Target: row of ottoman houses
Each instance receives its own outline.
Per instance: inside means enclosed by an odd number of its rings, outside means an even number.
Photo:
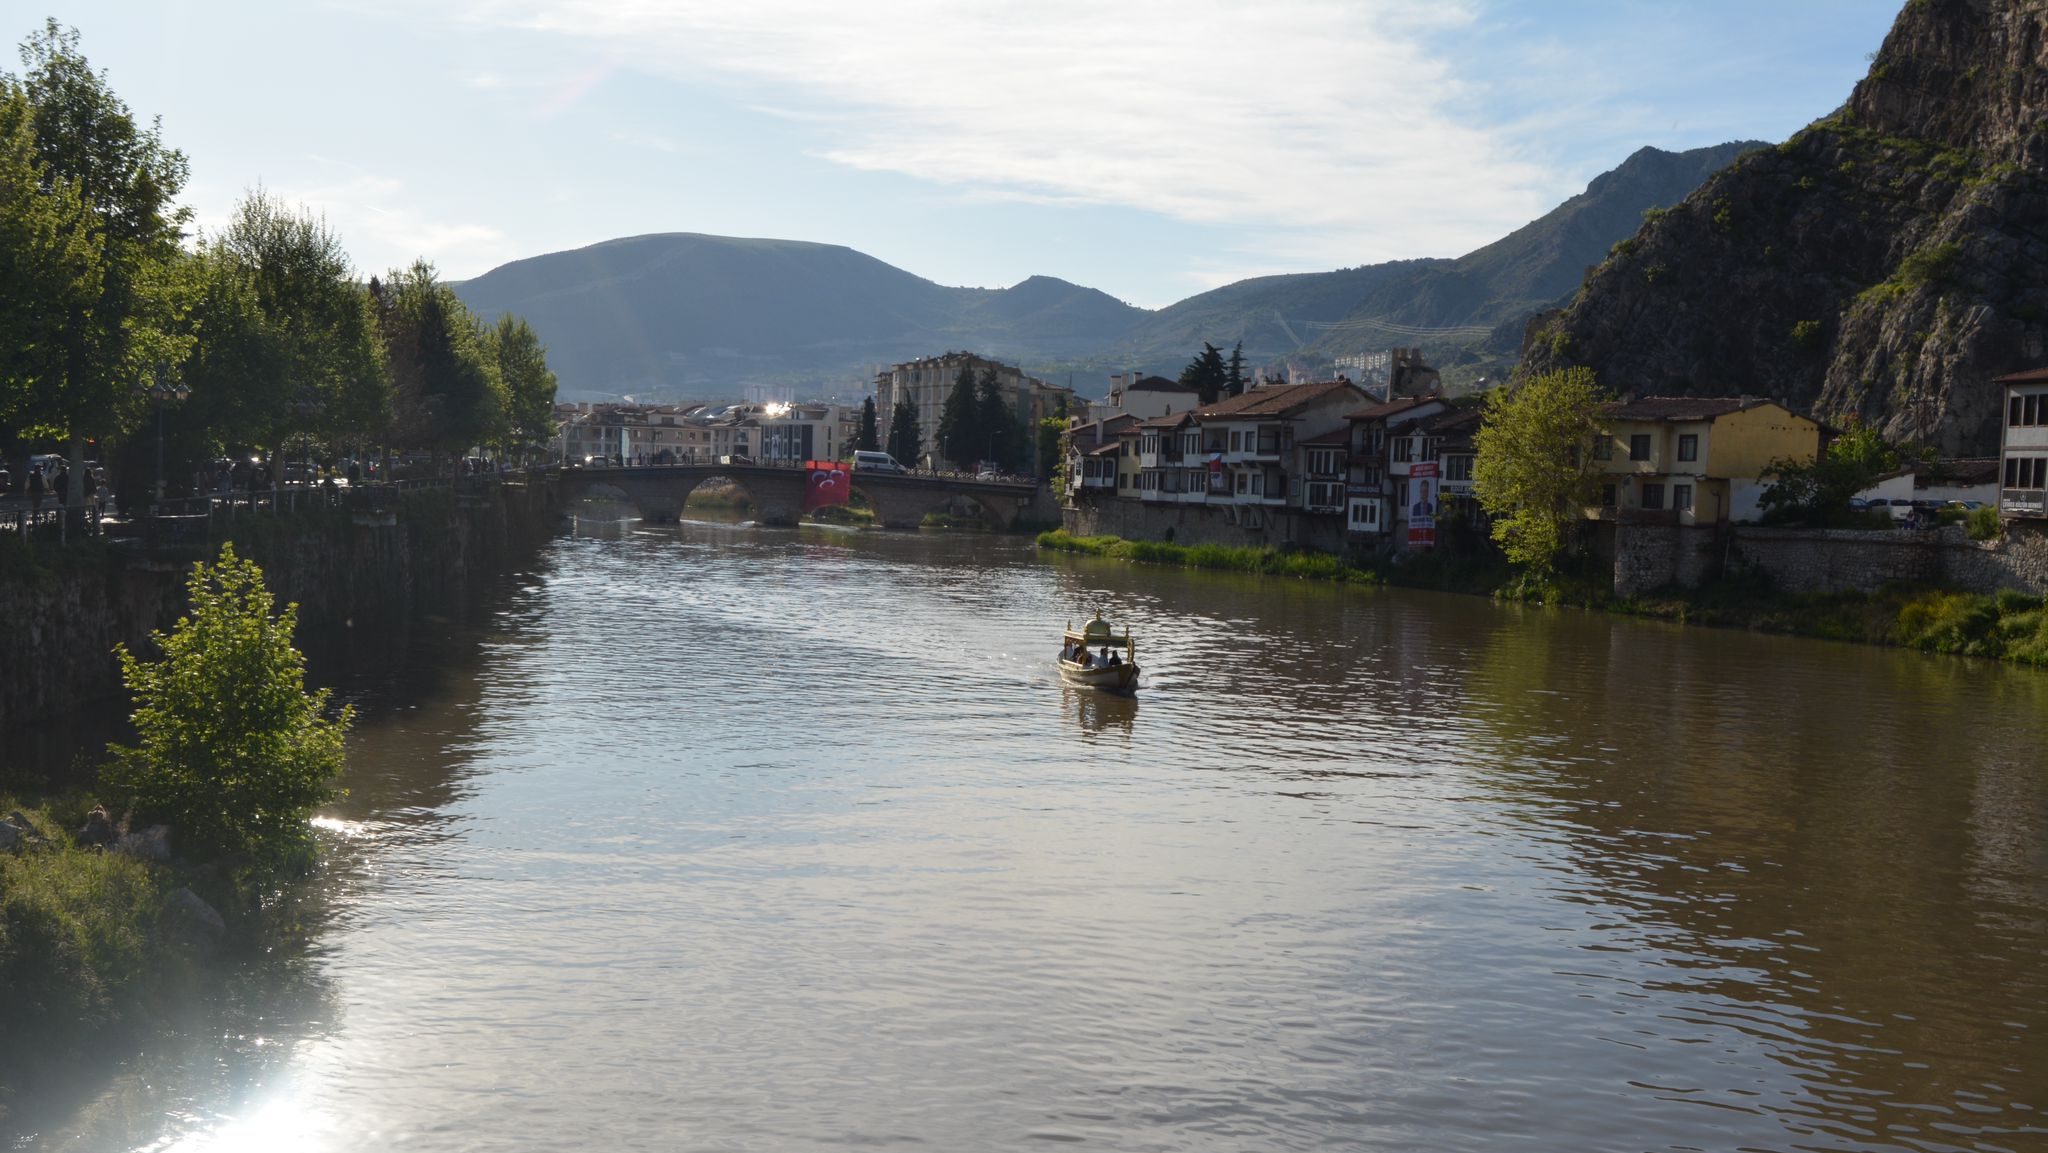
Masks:
[[[1411,514],[1433,515],[1473,500],[1474,438],[1482,417],[1477,404],[1452,402],[1435,393],[1380,400],[1341,377],[1327,382],[1264,385],[1206,406],[1165,380],[1152,385],[1165,410],[1153,416],[1129,411],[1077,424],[1069,431],[1066,466],[1070,503],[1117,500],[1224,508],[1232,523],[1257,527],[1265,510],[1341,518],[1349,535],[1404,541]],[[1602,432],[1586,447],[1597,479],[1590,519],[1708,527],[1756,520],[1767,467],[1775,460],[1812,460],[1834,431],[1776,402],[1758,397],[1642,397],[1610,403],[1601,409]],[[1998,460],[1943,462],[1941,469],[1921,469],[1922,490],[1940,498],[1983,497],[2009,516],[2048,516],[2048,369],[1997,379],[2007,395],[2003,445]],[[1982,472],[1981,483],[1943,491],[1940,477]],[[1902,472],[1906,492],[1913,493],[1913,476]]]

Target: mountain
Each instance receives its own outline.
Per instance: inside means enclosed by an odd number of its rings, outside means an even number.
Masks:
[[[1585,191],[1502,239],[1456,259],[1413,260],[1326,273],[1257,278],[1201,294],[1159,311],[1135,330],[1126,347],[1134,359],[1186,354],[1204,339],[1224,346],[1243,338],[1248,353],[1259,359],[1300,352],[1330,356],[1416,344],[1441,363],[1504,361],[1515,343],[1486,351],[1497,327],[1509,325],[1517,339],[1529,314],[1559,305],[1618,240],[1635,232],[1647,211],[1675,204],[1741,154],[1769,145],[1747,140],[1675,153],[1646,146],[1591,182]]]
[[[680,233],[632,237],[509,263],[454,287],[468,305],[488,317],[508,311],[524,316],[542,337],[567,396],[730,394],[746,383],[858,382],[876,365],[964,348],[1052,376],[1136,369],[1175,375],[1205,340],[1226,348],[1241,340],[1254,364],[1294,356],[1326,364],[1332,356],[1393,345],[1416,346],[1472,376],[1506,364],[1530,312],[1556,306],[1613,244],[1635,230],[1646,210],[1676,203],[1714,171],[1755,144],[1739,143],[1675,153],[1645,147],[1556,209],[1499,241],[1456,259],[1407,260],[1326,272],[1249,278],[1149,312],[1097,291],[1041,275],[999,290],[944,287],[843,246]]]
[[[1951,455],[1990,455],[1998,443],[2001,399],[1989,380],[2004,372],[2040,365],[2048,347],[2048,75],[2039,46],[2048,39],[2048,5],[2039,0],[1910,0],[1846,104],[1775,149],[1746,156],[1618,247],[1561,314],[1531,328],[1523,372],[1586,364],[1611,386],[1644,393],[1765,394],[1835,422],[1860,417],[1895,439],[1921,440]]]
[[[454,287],[466,304],[489,317],[507,311],[524,316],[541,336],[566,392],[714,392],[740,382],[858,378],[870,366],[958,347],[1010,359],[1065,357],[1099,349],[1129,328],[1143,312],[1098,291],[1040,275],[1000,290],[943,287],[843,246],[681,233],[632,237],[513,262]]]

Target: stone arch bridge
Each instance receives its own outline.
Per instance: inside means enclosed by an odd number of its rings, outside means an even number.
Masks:
[[[676,521],[692,490],[711,478],[727,478],[745,489],[752,499],[757,521],[774,525],[795,525],[801,516],[808,471],[798,466],[689,464],[562,469],[563,496],[573,501],[592,494],[616,496],[636,506],[649,521]],[[958,497],[972,499],[995,528],[1010,529],[1019,519],[1055,521],[1059,514],[1048,490],[1029,481],[983,480],[958,476],[935,476],[859,470],[852,473],[852,488],[866,498],[884,528],[917,528],[928,513],[946,511]]]

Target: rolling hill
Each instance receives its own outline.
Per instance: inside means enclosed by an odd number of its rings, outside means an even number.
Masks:
[[[996,290],[942,286],[841,245],[675,233],[631,237],[512,262],[454,287],[470,307],[488,316],[510,311],[528,318],[547,345],[565,396],[660,395],[673,397],[731,395],[748,383],[856,385],[873,366],[952,349],[969,349],[1045,372],[1096,373],[1133,368],[1173,375],[1205,340],[1225,347],[1241,340],[1254,363],[1291,355],[1315,360],[1392,345],[1419,345],[1440,362],[1473,375],[1512,354],[1527,316],[1562,303],[1616,242],[1634,233],[1646,210],[1678,203],[1703,180],[1757,144],[1737,143],[1676,153],[1644,148],[1555,210],[1501,240],[1459,258],[1410,260],[1314,273],[1253,278],[1205,292],[1156,311],[1131,307],[1100,291],[1042,275]]]

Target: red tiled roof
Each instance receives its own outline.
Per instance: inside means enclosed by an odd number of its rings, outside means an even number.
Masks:
[[[1602,407],[1601,414],[1616,419],[1654,421],[1700,421],[1776,403],[1766,398],[1747,396],[1729,397],[1649,397],[1610,403]]]
[[[1178,381],[1159,376],[1146,376],[1125,387],[1125,391],[1141,391],[1183,393],[1196,393],[1200,391],[1196,386],[1183,384]]]
[[[2004,385],[2048,383],[2048,366],[2014,373],[1994,378],[1993,383]]]
[[[1070,438],[1077,440],[1084,439],[1095,440],[1105,436],[1113,436],[1127,424],[1136,424],[1137,418],[1131,414],[1119,414],[1097,421],[1073,426],[1069,431]]]
[[[1109,455],[1118,453],[1121,448],[1120,441],[1110,440],[1102,443],[1081,448],[1082,455]]]
[[[1281,385],[1249,390],[1241,394],[1198,409],[1195,414],[1199,420],[1285,416],[1338,390],[1356,387],[1348,379],[1292,385]]]
[[[1348,443],[1350,434],[1348,429],[1337,429],[1313,437],[1296,441],[1297,446],[1342,446]]]
[[[1482,410],[1476,407],[1454,409],[1422,418],[1419,424],[1425,433],[1443,436],[1465,435],[1476,429],[1483,416]]]
[[[1401,397],[1360,409],[1347,415],[1346,419],[1350,421],[1375,420],[1403,412],[1423,404],[1441,400],[1440,396]]]
[[[1140,429],[1151,428],[1173,428],[1178,427],[1191,419],[1193,413],[1187,410],[1179,413],[1171,413],[1141,421],[1135,426]]]

